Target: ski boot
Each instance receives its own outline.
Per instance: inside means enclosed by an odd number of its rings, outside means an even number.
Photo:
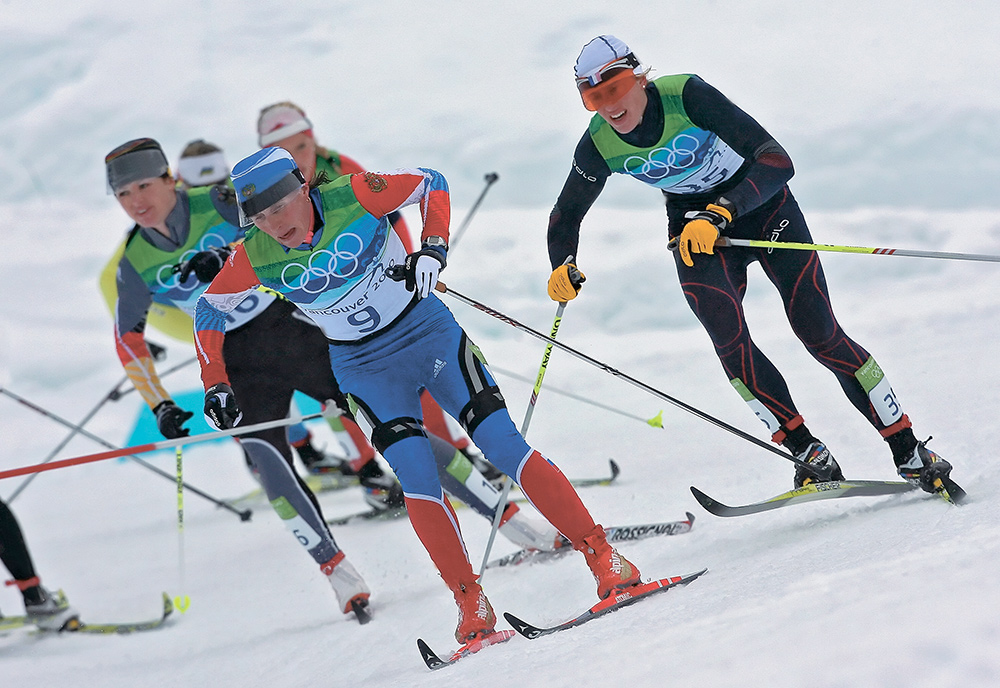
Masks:
[[[945,483],[950,483],[951,464],[932,451],[925,447],[930,438],[926,441],[918,442],[911,452],[899,457],[894,457],[898,473],[903,479],[929,493],[937,493]]]
[[[361,576],[341,551],[336,554],[332,559],[321,566],[321,570],[327,578],[335,593],[339,605],[344,615],[354,610],[360,619],[362,612],[368,608],[371,591]]]
[[[596,525],[594,529],[578,543],[574,543],[575,548],[583,553],[598,585],[598,596],[604,600],[618,590],[641,584],[641,575],[638,568],[621,555],[608,543],[602,526]]]
[[[43,587],[37,585],[37,593],[33,594],[31,589],[25,590],[25,609],[28,622],[32,623],[42,630],[55,631],[68,631],[77,630],[80,625],[78,612],[69,604],[61,590],[54,595]]]
[[[477,582],[462,584],[453,591],[459,610],[459,619],[455,634],[456,640],[463,644],[470,642],[478,636],[484,636],[494,632],[497,619],[493,609],[481,587]]]
[[[795,456],[799,460],[821,469],[828,467],[832,467],[829,478],[821,479],[801,465],[796,465],[794,480],[794,487],[797,489],[816,482],[843,481],[844,476],[838,464],[826,446],[818,440],[814,440]]]
[[[343,459],[326,453],[315,448],[310,441],[306,440],[301,446],[292,445],[307,471],[311,474],[318,475],[328,473],[336,473],[351,474],[349,463]]]
[[[356,472],[364,492],[364,497],[367,504],[375,509],[388,511],[388,510],[404,508],[405,504],[402,488],[393,476],[385,474],[375,459],[373,458],[364,465]]]

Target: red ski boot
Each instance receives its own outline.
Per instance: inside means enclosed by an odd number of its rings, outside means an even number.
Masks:
[[[473,582],[461,585],[459,589],[453,591],[459,610],[459,619],[455,634],[456,640],[460,643],[465,644],[480,636],[486,635],[494,632],[497,619],[490,603],[479,585]]]
[[[602,526],[598,525],[579,543],[573,546],[583,553],[598,585],[598,594],[601,599],[607,598],[617,590],[634,586],[641,583],[641,575],[638,569],[634,565],[621,555],[608,543]]]

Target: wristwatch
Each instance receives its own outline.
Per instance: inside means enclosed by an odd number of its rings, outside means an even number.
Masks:
[[[441,247],[447,251],[448,247],[447,243],[444,238],[434,235],[435,236],[430,236],[422,240],[422,245],[425,247]]]

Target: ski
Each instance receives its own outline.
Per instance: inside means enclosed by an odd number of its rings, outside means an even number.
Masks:
[[[664,578],[621,590],[594,605],[574,619],[549,627],[538,627],[530,624],[507,612],[504,613],[504,617],[518,633],[531,640],[547,635],[579,626],[600,617],[626,607],[664,591],[690,583],[707,572],[708,568],[689,574]]]
[[[941,485],[937,486],[937,494],[948,502],[952,504],[958,505],[963,503],[967,496],[965,490],[952,480],[949,475],[940,479]]]
[[[363,600],[353,599],[350,604],[352,610],[355,614],[357,620],[360,625],[364,625],[368,623],[373,619],[373,615],[367,600]]]
[[[803,487],[786,492],[762,501],[740,506],[728,506],[709,496],[692,485],[690,489],[697,501],[712,514],[722,517],[731,517],[758,513],[795,504],[820,500],[862,496],[873,496],[895,494],[915,490],[915,486],[907,482],[897,481],[870,481],[862,480],[848,481],[838,481],[811,483]]]
[[[22,615],[16,616],[0,617],[0,632],[2,632],[14,629],[19,628],[27,624],[27,616]]]
[[[336,471],[323,473],[310,473],[303,477],[303,480],[312,492],[317,493],[342,490],[351,487],[355,487],[360,484],[357,476],[349,476]],[[229,501],[230,504],[238,504],[262,499],[266,500],[264,489],[259,487]]]
[[[397,508],[381,509],[371,508],[358,512],[339,517],[327,519],[326,522],[330,525],[345,525],[360,521],[376,520],[380,521],[385,520],[393,520],[405,516],[407,512],[405,507],[395,507]]]
[[[370,508],[363,511],[325,520],[330,525],[346,525],[354,522],[372,520],[392,520],[406,515],[406,508],[383,510]],[[615,481],[620,473],[620,467],[613,459],[609,459],[610,475],[601,477],[570,480],[574,487],[585,487],[601,485],[608,485]],[[462,503],[456,501],[454,505],[459,507]]]
[[[174,610],[173,604],[168,594],[163,593],[163,610],[160,617],[150,620],[135,622],[90,623],[73,619],[60,631],[52,631],[45,629],[35,629],[39,633],[55,633],[53,632],[96,634],[126,634],[134,632],[153,630],[161,627]],[[33,625],[26,616],[14,616],[12,617],[0,617],[0,632]]]
[[[78,629],[66,629],[74,632],[98,634],[125,634],[144,631],[154,630],[162,627],[174,610],[173,604],[169,595],[163,592],[163,607],[160,617],[146,621],[134,622],[104,623],[94,624],[82,621]]]
[[[573,486],[577,488],[595,486],[604,486],[609,485],[615,481],[620,474],[620,467],[613,459],[609,459],[609,463],[610,475],[596,478],[574,479],[570,481]]]
[[[489,646],[506,642],[517,634],[511,630],[501,630],[476,639],[459,647],[448,659],[443,659],[431,650],[427,643],[421,639],[417,638],[417,646],[425,663],[429,669],[436,670],[449,666],[460,660]]]
[[[695,517],[690,512],[686,512],[686,520],[626,526],[611,526],[604,529],[609,543],[615,543],[639,540],[653,537],[678,535],[691,531]],[[513,566],[529,563],[550,562],[574,551],[569,540],[561,536],[560,545],[555,550],[549,551],[530,549],[522,549],[489,562],[485,568]]]

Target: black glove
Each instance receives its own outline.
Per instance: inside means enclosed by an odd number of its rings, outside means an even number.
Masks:
[[[396,281],[405,280],[405,288],[409,291],[419,290],[420,299],[428,296],[437,284],[439,272],[447,266],[446,249],[441,246],[426,246],[419,251],[407,255],[403,264],[390,268],[389,276]]]
[[[234,394],[230,386],[225,383],[218,383],[207,390],[205,396],[204,414],[211,420],[218,429],[225,430],[235,427],[242,420],[243,414],[236,402]]]
[[[160,402],[153,410],[156,417],[158,428],[162,435],[168,439],[174,439],[189,436],[189,429],[182,427],[184,423],[192,417],[194,413],[183,410],[179,407],[171,400]]]
[[[194,272],[199,281],[205,283],[210,283],[220,271],[226,260],[232,252],[228,247],[216,247],[197,253],[179,266],[180,282],[185,283],[192,272]]]

